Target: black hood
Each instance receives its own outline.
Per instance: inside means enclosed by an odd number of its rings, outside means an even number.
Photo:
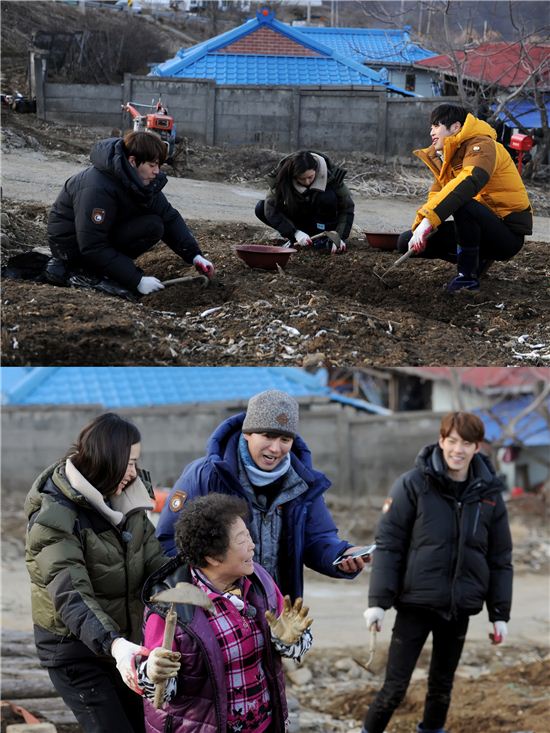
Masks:
[[[470,466],[469,474],[471,478],[468,489],[479,489],[484,493],[497,491],[501,492],[504,488],[502,482],[497,476],[489,458],[481,453],[475,453]],[[425,474],[432,477],[442,486],[447,486],[450,479],[447,474],[447,470],[442,451],[438,444],[431,444],[421,449],[416,458],[415,466]]]
[[[131,191],[133,196],[147,202],[167,184],[167,176],[162,170],[148,186],[143,185],[137,173],[136,169],[131,166],[126,155],[122,138],[109,138],[97,142],[93,147],[90,154],[90,159],[94,167],[100,171],[116,178],[123,186]]]

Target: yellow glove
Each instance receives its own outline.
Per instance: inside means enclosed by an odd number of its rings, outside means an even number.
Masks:
[[[147,660],[147,675],[152,682],[159,683],[172,677],[176,677],[180,667],[180,661],[181,654],[178,652],[171,651],[162,647],[156,647],[151,651]]]
[[[288,645],[296,643],[301,637],[304,631],[312,625],[314,619],[308,618],[309,608],[303,605],[303,598],[297,598],[292,606],[289,596],[285,596],[282,613],[277,617],[270,611],[266,611],[265,615],[273,635],[284,644]]]

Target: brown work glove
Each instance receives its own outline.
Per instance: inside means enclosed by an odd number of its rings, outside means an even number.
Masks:
[[[283,643],[287,645],[296,643],[301,637],[304,631],[311,626],[313,619],[308,618],[309,608],[304,606],[302,598],[297,598],[292,606],[289,596],[285,596],[284,601],[283,610],[277,618],[274,613],[266,610],[265,615],[274,636]]]
[[[156,647],[151,651],[147,660],[147,675],[151,681],[155,684],[176,676],[180,668],[180,661],[181,654],[161,647]]]

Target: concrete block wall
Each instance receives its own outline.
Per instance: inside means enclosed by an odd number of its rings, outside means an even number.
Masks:
[[[156,102],[160,96],[175,120],[178,135],[192,137],[197,139],[206,144],[213,144],[213,126],[214,120],[213,107],[215,100],[215,83],[207,80],[164,80],[161,85],[153,77],[128,75],[125,79],[124,88],[125,101],[132,101],[141,104],[151,104]],[[129,127],[129,116],[125,114],[126,121],[123,128]]]
[[[110,129],[120,125],[123,90],[122,85],[97,85],[75,84],[69,85],[63,84],[49,83],[45,85],[47,97],[47,115],[44,119],[60,122],[88,126],[109,128],[106,132],[106,138],[110,133]]]
[[[257,145],[263,147],[273,147],[277,149],[287,150],[293,147],[290,109],[294,103],[294,92],[292,88],[277,88],[254,87],[249,88],[237,87],[219,87],[216,92],[215,115],[215,144],[219,146],[228,145]]]
[[[211,145],[232,147],[244,145],[274,148],[281,151],[289,151],[309,147],[322,150],[343,151],[360,151],[384,161],[412,162],[411,150],[429,144],[429,112],[436,105],[448,100],[444,98],[394,98],[375,88],[353,87],[281,87],[217,85],[212,80],[190,80],[127,75],[122,86],[47,84],[44,58],[36,58],[32,67],[35,79],[38,117],[46,121],[69,122],[105,127],[107,136],[113,127],[131,128],[129,115],[121,113],[121,104],[127,101],[150,104],[160,96],[175,120],[178,134]]]
[[[333,483],[331,491],[338,495],[359,497],[385,495],[398,475],[412,467],[417,452],[424,444],[435,441],[441,416],[433,413],[399,413],[388,418],[359,412],[350,407],[318,399],[311,401],[300,400],[300,433],[311,449],[315,468],[325,473]],[[58,460],[68,451],[83,426],[104,410],[99,406],[73,406],[61,407],[39,406],[3,406],[2,414],[2,491],[27,492],[34,479],[44,468]],[[162,486],[172,486],[186,465],[204,454],[208,438],[220,421],[247,408],[245,402],[233,401],[216,403],[202,403],[122,410],[116,411],[136,423],[142,434],[142,465],[151,472],[154,482]]]

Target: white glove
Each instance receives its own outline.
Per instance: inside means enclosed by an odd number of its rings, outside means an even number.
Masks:
[[[210,279],[214,274],[215,269],[213,264],[208,260],[199,254],[193,258],[193,263],[198,271],[203,273]]]
[[[165,287],[159,279],[155,277],[143,276],[137,286],[137,289],[141,294],[146,295],[157,291],[163,289]]]
[[[375,625],[377,631],[381,631],[382,627],[382,623],[385,613],[385,611],[380,607],[370,607],[363,613],[366,623],[367,628],[370,632],[371,627]]]
[[[331,250],[331,254],[340,253],[346,252],[347,246],[344,240],[341,240],[339,245],[333,242],[332,245]]]
[[[180,653],[168,650],[161,647],[156,647],[151,651],[147,660],[147,675],[150,680],[155,683],[161,682],[172,677],[176,677],[180,667]]]
[[[142,655],[147,655],[148,651],[146,648],[128,641],[121,637],[114,640],[111,646],[111,655],[116,659],[116,666],[125,684],[131,689],[138,694],[143,695],[143,691],[139,688],[136,667],[136,657]]]
[[[296,230],[294,236],[296,243],[301,246],[311,246],[313,243],[309,235],[304,232],[300,230]]]
[[[493,633],[490,633],[489,636],[493,645],[497,645],[504,642],[508,634],[507,623],[503,621],[496,621],[493,625]]]
[[[430,222],[427,218],[424,218],[416,228],[408,244],[408,249],[413,251],[417,254],[421,253],[426,247],[426,241],[428,236],[432,230],[432,226]]]

